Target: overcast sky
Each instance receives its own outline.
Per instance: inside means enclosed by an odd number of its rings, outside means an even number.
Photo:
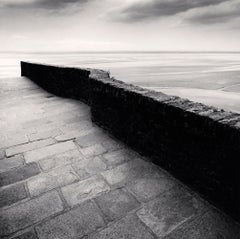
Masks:
[[[110,51],[128,50],[133,51],[152,51],[156,50],[163,51],[240,51],[240,0],[0,0],[0,51]]]

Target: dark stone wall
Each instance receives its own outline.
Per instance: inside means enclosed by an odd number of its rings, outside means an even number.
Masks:
[[[57,95],[82,100],[90,105],[93,121],[142,154],[149,157],[157,164],[169,171],[175,176],[196,190],[206,198],[232,215],[240,221],[240,168],[239,164],[240,156],[240,114],[225,111],[177,97],[173,97],[160,93],[144,89],[110,78],[108,73],[98,70],[69,68],[43,65],[21,62],[22,76],[28,77],[45,89]]]

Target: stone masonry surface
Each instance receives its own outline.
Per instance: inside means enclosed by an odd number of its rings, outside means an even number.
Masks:
[[[240,227],[234,220],[213,207],[158,166],[153,164],[146,158],[141,156],[102,130],[91,122],[89,107],[81,102],[57,97],[44,91],[27,79],[18,77],[6,79],[0,78],[0,129],[2,137],[0,147],[0,178],[1,182],[0,195],[0,238],[32,238],[36,239],[57,238],[65,239],[95,238],[116,239],[120,238],[153,239],[159,238],[214,239],[240,239]],[[3,138],[10,139],[4,142]]]

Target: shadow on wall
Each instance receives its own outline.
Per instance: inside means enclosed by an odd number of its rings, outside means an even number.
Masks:
[[[21,62],[22,76],[26,76],[46,90],[57,95],[81,100],[90,105],[93,121],[142,154],[151,158],[153,162],[164,168],[199,192],[206,198],[230,214],[240,222],[240,209],[239,205],[240,195],[240,178],[238,162],[240,157],[240,114],[228,112],[180,98],[166,95],[162,93],[148,90],[121,82],[109,77],[108,73],[104,71],[91,69],[83,69],[52,66]]]

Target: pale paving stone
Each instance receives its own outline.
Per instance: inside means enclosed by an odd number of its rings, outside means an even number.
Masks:
[[[110,168],[112,168],[123,163],[131,160],[132,159],[136,158],[136,156],[134,154],[127,150],[116,150],[118,151],[110,152],[109,152],[103,155],[105,161]]]
[[[84,159],[83,157],[78,150],[72,150],[66,152],[50,156],[39,161],[40,167],[41,167],[43,171],[48,171],[57,167],[72,163],[77,162]]]
[[[109,139],[104,141],[103,140],[102,144],[104,147],[105,148],[109,151],[117,150],[123,148],[124,146],[122,143],[114,139]]]
[[[223,215],[219,213],[215,212],[207,212],[206,214],[191,221],[190,223],[184,224],[181,226],[176,230],[175,230],[166,237],[164,238],[169,239],[224,239],[239,239],[240,237],[240,230],[239,225],[230,219]]]
[[[62,192],[67,202],[70,206],[73,206],[95,197],[99,194],[109,190],[111,189],[109,187],[104,180],[96,177],[92,177],[83,181],[78,182],[71,185],[66,186],[62,188]]]
[[[86,170],[89,174],[95,174],[99,172],[104,171],[107,169],[107,165],[105,164],[103,159],[100,157],[95,157],[91,159],[88,159],[82,160],[73,164],[73,167],[76,172],[78,172],[80,169],[80,173],[82,170]]]
[[[40,174],[37,176],[28,180],[27,184],[29,189],[29,192],[31,196],[35,196],[51,189],[69,184],[74,182],[78,180],[77,176],[75,175],[74,171],[70,165],[60,168],[44,173]]]
[[[158,197],[152,201],[145,204],[144,207],[137,212],[138,217],[160,238],[161,238],[167,235],[179,226],[195,216],[203,212],[203,204],[192,196],[192,195],[185,190],[178,187],[174,187],[173,189],[162,194]]]
[[[100,144],[96,144],[94,145],[93,145],[89,147],[82,149],[80,149],[81,153],[86,157],[89,158],[87,157],[91,157],[95,156],[100,155],[106,152],[106,149]]]
[[[81,204],[78,208],[73,209],[46,222],[40,225],[36,228],[38,235],[40,239],[62,239],[81,238],[86,235],[100,228],[106,226],[103,219],[95,206],[92,202],[91,202]]]
[[[4,236],[31,225],[42,220],[43,219],[55,214],[63,210],[63,206],[60,198],[57,192],[50,192],[42,196],[20,204],[12,207],[5,210],[0,210],[0,218],[2,223],[0,225],[0,236]]]
[[[53,155],[58,154],[72,150],[76,149],[76,145],[71,141],[67,141],[69,142],[65,142],[52,145],[44,147],[44,148],[37,149],[30,152],[25,153],[24,156],[26,162],[39,161],[39,160]]]
[[[0,173],[3,172],[7,171],[20,166],[24,164],[24,160],[22,155],[15,155],[15,156],[8,158],[6,158],[2,160],[0,160]]]
[[[7,138],[1,138],[0,141],[0,148],[6,148],[17,145],[23,144],[28,142],[28,138],[26,136],[22,135],[18,136],[17,134],[15,137],[13,135],[11,138],[5,137]]]
[[[151,174],[155,172],[158,172],[157,168],[149,163],[141,159],[135,159],[133,160],[128,162],[120,165],[110,170],[101,173],[101,174],[107,181],[110,185],[120,186],[125,184],[135,179],[142,177],[147,174]]]
[[[126,192],[122,191],[124,190],[116,189],[118,190],[111,191],[107,193],[101,195],[94,199],[106,217],[108,221],[112,221],[120,218],[126,215],[127,213],[136,208],[140,205],[131,195]]]
[[[145,202],[152,199],[160,194],[165,192],[166,191],[171,189],[172,187],[177,185],[177,183],[169,176],[160,175],[159,173],[151,174],[149,174],[130,182],[127,186],[127,189],[134,194],[135,197],[140,201]]]
[[[39,132],[32,134],[28,135],[29,140],[32,141],[43,139],[46,139],[52,137],[52,138],[62,134],[62,132],[58,129],[52,129],[54,130],[49,130],[41,132]]]
[[[96,129],[92,128],[88,128],[90,129],[78,130],[73,130],[68,132],[61,135],[59,135],[56,137],[54,138],[59,142],[68,140],[78,138],[78,137],[88,135],[88,134],[93,132]]]
[[[90,134],[89,134],[85,136],[80,136],[82,137],[77,138],[76,143],[83,148],[86,147],[88,147],[102,142],[108,139],[109,139],[107,135],[102,132],[95,132]]]
[[[137,215],[128,215],[128,216],[110,225],[105,229],[95,234],[90,235],[87,239],[155,239],[155,238],[151,232],[136,216]]]
[[[46,140],[35,141],[37,142],[32,142],[30,143],[17,146],[6,149],[6,153],[7,157],[17,154],[23,153],[29,151],[44,147],[45,146],[50,145],[55,143],[56,142],[52,139],[44,139]]]

